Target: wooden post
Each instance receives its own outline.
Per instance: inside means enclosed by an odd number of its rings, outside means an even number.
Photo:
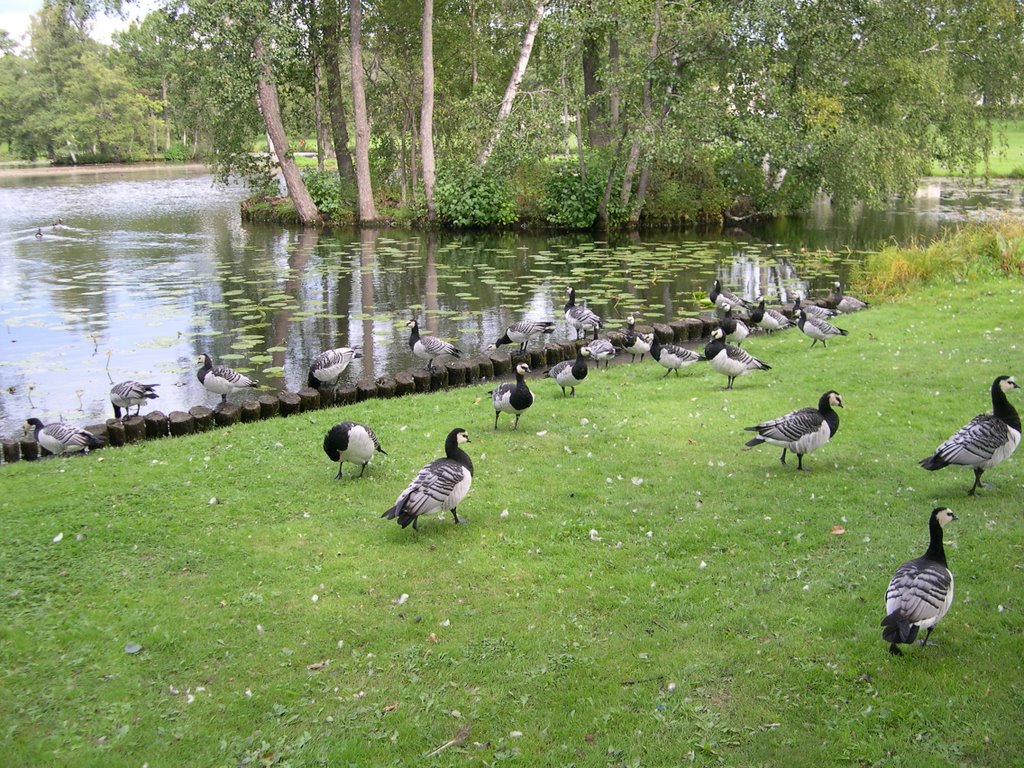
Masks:
[[[259,420],[260,416],[260,403],[255,399],[247,399],[242,402],[240,416],[242,423],[250,423]]]
[[[394,378],[395,382],[395,396],[404,396],[412,394],[416,391],[415,379],[411,373],[407,371],[403,371],[395,374]]]
[[[107,429],[108,445],[112,447],[119,447],[125,445],[127,440],[126,431],[123,424],[120,420],[110,419],[107,423]]]
[[[146,435],[147,439],[154,439],[166,437],[169,429],[168,422],[168,417],[160,411],[155,410],[147,413],[143,418],[145,425]]]
[[[134,416],[121,420],[125,430],[126,443],[133,443],[145,439],[146,435],[146,429],[144,419],[140,416]]]
[[[190,413],[176,410],[171,412],[168,416],[168,426],[170,435],[175,437],[193,434],[195,430],[195,419]]]
[[[298,394],[290,392],[280,392],[277,396],[279,403],[279,411],[281,415],[286,417],[299,412],[301,405],[301,401]]]
[[[194,418],[194,427],[196,432],[203,432],[211,429],[215,426],[213,410],[205,406],[197,405],[189,409],[189,414]]]
[[[3,459],[4,463],[13,463],[21,459],[21,453],[18,441],[11,439],[6,439],[2,441]]]
[[[241,407],[231,402],[222,402],[214,411],[214,421],[217,426],[231,426],[239,423],[241,415]]]
[[[303,412],[308,411],[320,409],[320,393],[317,389],[309,387],[304,387],[299,389],[297,393],[300,400],[300,408]]]

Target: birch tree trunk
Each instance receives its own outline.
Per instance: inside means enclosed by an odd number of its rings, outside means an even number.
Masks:
[[[505,123],[511,111],[513,102],[520,86],[528,65],[536,35],[545,10],[546,0],[537,0],[533,17],[529,25],[520,50],[520,54],[499,108],[497,123],[489,141],[478,160],[478,165],[485,165],[500,137]]]
[[[361,0],[350,0],[350,35],[353,102],[356,131],[356,160],[357,216],[360,223],[374,222],[379,218],[374,201],[369,161],[370,128],[366,104],[364,83],[365,75],[362,57],[361,24]]]
[[[432,29],[433,9],[433,0],[424,0],[424,6],[422,22],[422,51],[423,85],[420,130],[421,158],[427,221],[432,224],[436,219],[434,191],[436,181],[433,136],[434,80]]]
[[[274,83],[269,59],[265,53],[261,39],[255,36],[252,45],[254,54],[260,65],[260,75],[257,82],[258,99],[267,132],[277,153],[278,160],[288,191],[300,220],[304,224],[319,224],[322,220],[317,207],[308,193],[297,166],[287,150],[288,144],[282,120],[276,87]]]

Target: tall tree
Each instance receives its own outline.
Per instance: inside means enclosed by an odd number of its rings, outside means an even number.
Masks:
[[[362,223],[375,222],[379,217],[374,200],[369,160],[370,126],[366,103],[362,43],[362,15],[361,0],[350,0],[350,37],[353,104],[356,132],[356,162],[357,218]]]
[[[422,49],[423,87],[420,129],[421,159],[427,220],[432,224],[436,219],[436,213],[434,197],[436,179],[433,134],[434,87],[433,44],[433,0],[424,0],[422,24]]]
[[[301,175],[290,152],[287,138],[282,120],[277,90],[273,78],[272,68],[259,34],[252,41],[253,53],[259,63],[261,73],[257,80],[257,94],[267,133],[270,137],[290,196],[301,222],[305,224],[316,224],[321,222],[321,216],[304,183]]]

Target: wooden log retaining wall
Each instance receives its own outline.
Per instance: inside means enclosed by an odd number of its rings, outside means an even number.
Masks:
[[[576,356],[576,341],[548,342],[545,347],[520,353],[515,347],[509,352],[498,352],[449,362],[432,370],[418,368],[332,389],[321,390],[305,387],[296,392],[265,393],[238,403],[221,403],[214,410],[198,404],[187,411],[173,411],[169,414],[156,410],[137,416],[86,426],[87,430],[104,440],[106,446],[119,447],[129,443],[166,437],[187,435],[212,429],[330,407],[352,405],[369,399],[398,397],[470,385],[509,376],[519,362],[525,362],[535,371]],[[711,314],[636,327],[639,332],[655,332],[663,343],[692,343],[707,339],[720,322]],[[31,435],[19,439],[7,438],[0,441],[2,463],[36,460],[50,454],[39,446]],[[622,331],[609,331],[604,335],[618,349],[622,348],[623,335]],[[808,302],[822,306],[835,307],[832,297]],[[792,318],[792,304],[782,307],[783,313]],[[746,320],[745,314],[736,313],[739,319]]]

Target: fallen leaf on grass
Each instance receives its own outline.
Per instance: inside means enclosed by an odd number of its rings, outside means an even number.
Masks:
[[[846,533],[845,528],[838,525],[834,525],[831,529],[831,534],[836,535],[842,535]]]
[[[325,659],[325,660],[308,665],[307,664],[307,669],[313,671],[317,671],[321,670],[325,668],[329,665],[330,659]]]
[[[432,632],[427,636],[426,641],[431,643],[435,643],[436,644],[438,642],[436,634]]]
[[[399,702],[396,700],[391,703],[383,708],[382,712],[386,714],[397,710],[399,706]]]

